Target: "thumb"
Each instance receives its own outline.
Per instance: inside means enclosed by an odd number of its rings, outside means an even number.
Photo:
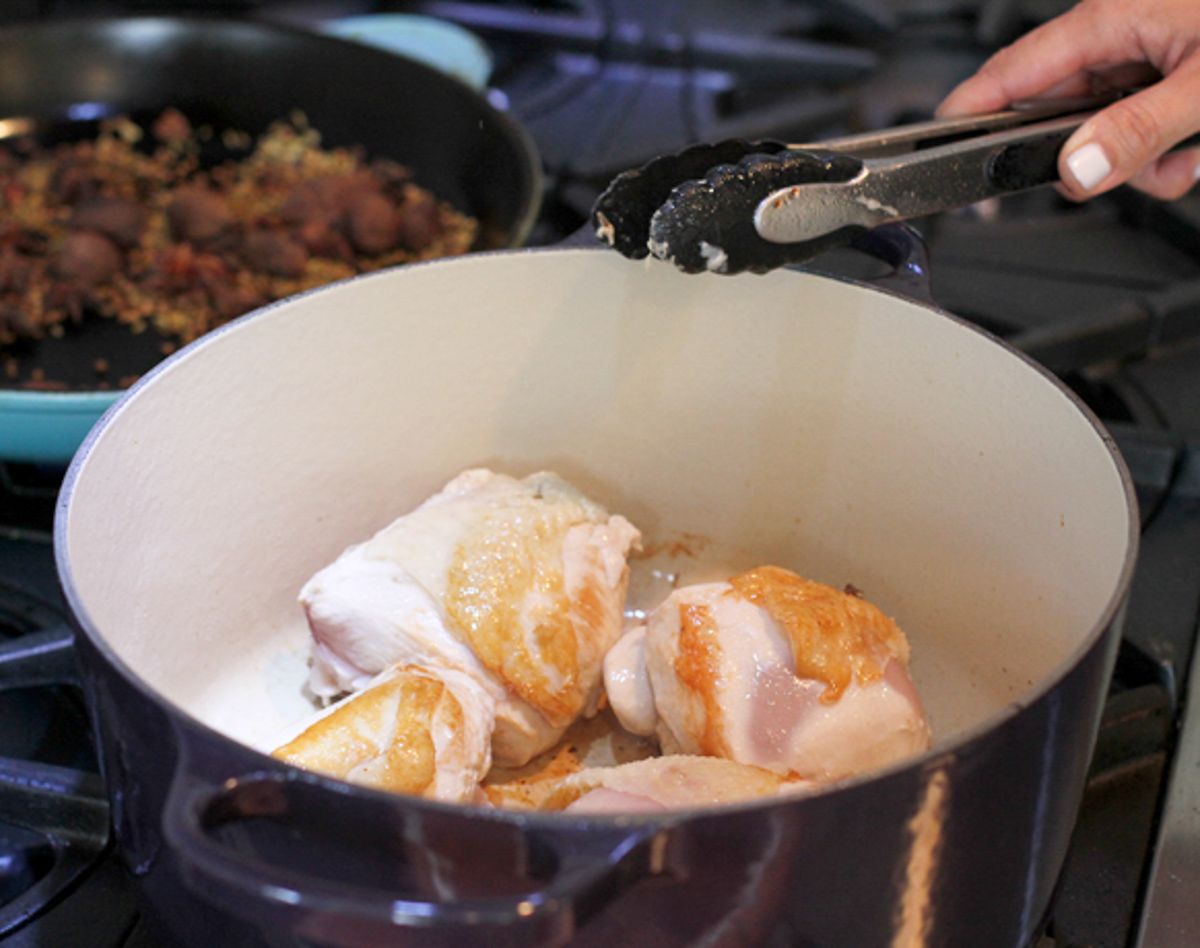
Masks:
[[[1154,85],[1107,107],[1088,120],[1074,133],[1061,150],[1059,161],[1062,190],[1070,197],[1081,200],[1111,189],[1135,177],[1171,148],[1200,129],[1200,113],[1192,89],[1200,87],[1200,70],[1193,65],[1188,70],[1181,69]]]

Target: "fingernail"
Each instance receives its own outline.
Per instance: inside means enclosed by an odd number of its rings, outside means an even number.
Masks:
[[[1112,165],[1103,148],[1097,142],[1091,142],[1079,148],[1068,157],[1066,163],[1079,186],[1087,191],[1094,190],[1112,171]]]

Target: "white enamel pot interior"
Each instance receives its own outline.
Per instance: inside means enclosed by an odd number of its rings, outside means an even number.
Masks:
[[[945,754],[1047,691],[1112,623],[1132,571],[1137,532],[1130,484],[1116,449],[1089,414],[1052,377],[983,333],[940,312],[860,285],[793,271],[746,277],[688,276],[593,249],[489,253],[384,272],[314,291],[258,312],[186,348],[140,382],[96,427],[71,466],[56,533],[60,569],[72,608],[90,641],[146,693],[234,741],[252,744],[309,709],[300,696],[308,634],[296,593],[312,573],[471,466],[487,466],[517,475],[552,468],[636,524],[658,549],[685,538],[684,579],[774,563],[838,587],[851,583],[896,620],[912,641],[912,672],[932,723],[936,754]]]

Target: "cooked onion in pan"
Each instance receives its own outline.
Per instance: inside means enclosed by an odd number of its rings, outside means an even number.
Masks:
[[[82,140],[44,146],[27,137],[0,146],[0,341],[7,384],[55,390],[66,384],[39,371],[23,377],[18,359],[21,347],[96,317],[117,321],[136,334],[150,328],[163,338],[163,354],[265,303],[368,270],[468,251],[478,225],[420,186],[405,166],[346,148],[327,149],[301,113],[277,122],[256,140],[240,132],[193,126],[181,112],[170,108],[143,126],[126,117],[101,122],[97,133]],[[135,379],[113,377],[107,359],[95,359],[95,388],[125,387]]]

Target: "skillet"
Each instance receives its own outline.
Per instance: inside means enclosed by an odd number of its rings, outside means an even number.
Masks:
[[[0,28],[0,130],[29,132],[50,141],[83,137],[94,130],[99,119],[121,115],[149,117],[173,105],[193,122],[258,134],[294,110],[301,110],[326,147],[361,145],[370,156],[391,158],[412,169],[416,182],[481,222],[474,251],[519,246],[527,238],[540,204],[541,170],[535,147],[520,125],[467,85],[422,63],[357,43],[284,26],[202,17],[126,17],[59,21]],[[121,378],[139,376],[164,357],[172,342],[151,332],[134,335],[99,318],[85,319],[78,329],[14,352],[19,368],[15,386],[0,391],[0,460],[65,465],[92,424],[115,399]],[[37,370],[56,391],[15,390]],[[110,391],[98,386],[94,364],[99,357],[109,364]]]

